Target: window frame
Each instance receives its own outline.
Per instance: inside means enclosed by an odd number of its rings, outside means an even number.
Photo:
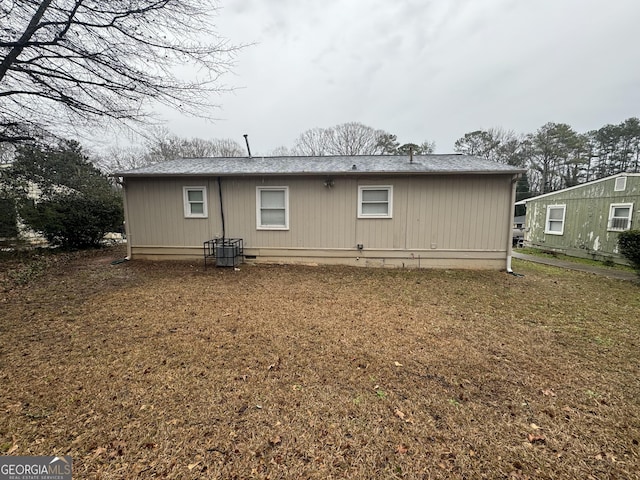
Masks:
[[[626,231],[631,229],[631,223],[633,215],[633,203],[611,203],[609,213],[607,224],[607,231],[617,232],[621,232]],[[613,228],[612,223],[614,219],[613,215],[616,208],[629,208],[629,215],[627,219],[626,227],[622,228]],[[622,217],[614,217],[617,218],[624,218]]]
[[[616,177],[614,184],[614,190],[615,192],[624,191],[626,190],[627,177],[625,176],[619,176],[621,177]],[[619,180],[621,185],[619,189],[619,185]]]
[[[393,185],[358,185],[358,197],[357,218],[362,219],[389,219],[393,218]],[[387,202],[375,202],[378,203],[386,203],[388,207],[387,214],[369,214],[363,213],[363,191],[372,191],[375,190],[387,190]]]
[[[289,186],[256,186],[256,230],[268,230],[285,231],[289,230]],[[261,191],[284,191],[284,201],[285,225],[266,225],[262,224],[262,198]]]
[[[545,229],[543,233],[553,235],[559,235],[560,236],[564,234],[564,230],[566,217],[566,204],[556,204],[547,206],[545,224]],[[552,209],[562,209],[562,220],[550,220],[550,213]],[[560,231],[550,230],[550,221],[557,222],[561,222],[561,227]]]
[[[183,186],[183,195],[184,217],[187,218],[208,218],[207,191],[207,186]],[[189,200],[189,191],[198,191],[202,192],[203,197],[202,202],[194,202]],[[203,213],[193,213],[191,208],[191,204],[202,203],[203,207]]]

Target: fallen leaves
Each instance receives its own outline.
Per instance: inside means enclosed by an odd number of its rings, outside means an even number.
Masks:
[[[412,424],[414,424],[414,421],[411,419],[406,417],[405,413],[398,409],[397,408],[394,412],[395,416],[396,416],[407,423]]]
[[[405,454],[408,452],[409,448],[404,444],[399,444],[396,448],[396,453],[401,454]]]
[[[602,452],[598,454],[595,457],[596,460],[608,460],[613,463],[617,462],[617,457],[611,453],[607,452]]]
[[[107,449],[103,447],[97,447],[93,452],[93,453],[90,458],[90,461],[94,461],[96,458],[107,452]]]
[[[533,434],[528,434],[528,439],[529,443],[534,444],[542,444],[546,443],[546,439],[543,435]]]
[[[546,437],[540,433],[541,427],[534,423],[530,423],[529,426],[534,432],[527,435],[527,442],[525,442],[525,446],[530,447],[534,445],[538,445],[546,443]]]
[[[593,403],[585,392],[584,379],[592,374],[600,398],[635,398],[629,360],[637,360],[637,350],[601,357],[602,362],[567,362],[586,344],[587,331],[624,327],[625,339],[639,331],[619,314],[611,327],[585,312],[581,330],[570,320],[536,306],[536,327],[523,322],[519,310],[536,301],[539,284],[548,282],[535,273],[513,283],[502,274],[451,272],[443,282],[440,272],[333,269],[313,270],[256,266],[230,277],[228,270],[184,271],[179,265],[131,263],[123,265],[136,282],[120,278],[117,291],[109,286],[113,269],[96,271],[108,290],[95,293],[85,307],[68,300],[78,315],[73,321],[46,314],[50,299],[37,297],[32,288],[22,294],[34,299],[27,305],[18,297],[2,307],[7,333],[0,341],[6,363],[16,366],[1,373],[0,412],[5,411],[0,434],[0,453],[45,454],[58,447],[82,459],[83,476],[94,478],[251,478],[352,478],[495,477],[572,479],[607,473],[611,478],[630,478],[640,437],[623,422],[639,415],[634,402]],[[484,299],[496,294],[511,300],[502,313],[485,310]],[[55,280],[73,278],[88,270],[58,272],[45,290],[59,294]],[[51,387],[61,378],[68,378],[54,398]],[[24,413],[53,412],[47,419],[34,419]],[[495,364],[490,353],[496,352],[512,361]],[[400,309],[404,317],[398,322],[389,322],[390,313]],[[52,349],[65,353],[59,362],[51,362]],[[414,288],[415,279],[423,279],[421,291],[403,291]],[[625,315],[638,313],[627,301]],[[113,445],[114,441],[127,441],[126,448]],[[570,300],[566,283],[560,293]],[[628,298],[626,291],[615,294],[617,299]],[[24,311],[37,311],[24,321]],[[461,294],[474,301],[460,302]],[[577,293],[589,290],[581,283]]]
[[[267,369],[268,371],[277,370],[280,368],[282,360],[279,356],[276,361],[272,364],[269,365]]]

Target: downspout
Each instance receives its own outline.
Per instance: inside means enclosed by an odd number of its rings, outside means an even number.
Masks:
[[[507,231],[507,247],[506,270],[508,274],[513,274],[513,272],[511,264],[512,260],[513,242],[513,225],[514,209],[516,198],[516,190],[517,182],[520,176],[519,174],[512,176],[511,185],[512,186],[511,193],[511,198],[509,210],[508,214]]]
[[[125,233],[127,244],[127,256],[125,257],[126,261],[131,260],[132,254],[131,238],[130,229],[129,215],[127,197],[127,185],[125,179],[126,178],[122,178],[121,184],[123,189],[123,199],[124,219]]]
[[[219,195],[220,211],[221,215],[222,231],[222,236],[223,244],[226,237],[225,216],[224,218],[223,200],[221,182],[221,177],[219,176],[218,175],[217,180]]]

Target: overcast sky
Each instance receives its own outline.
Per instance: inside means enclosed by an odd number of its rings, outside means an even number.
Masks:
[[[396,134],[400,143],[436,141],[436,153],[452,153],[455,140],[470,131],[497,126],[523,133],[532,132],[547,122],[564,122],[583,132],[640,115],[640,0],[627,0],[222,0],[217,22],[219,32],[235,44],[256,42],[239,53],[233,75],[225,75],[224,82],[237,90],[220,96],[216,123],[166,113],[169,128],[179,136],[209,138],[231,138],[243,144],[242,134],[248,134],[253,154],[267,155],[278,146],[292,147],[297,136],[305,130],[355,121]]]

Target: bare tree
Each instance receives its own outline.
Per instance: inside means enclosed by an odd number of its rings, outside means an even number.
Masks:
[[[155,163],[182,158],[221,157],[234,157],[243,156],[244,152],[240,144],[230,139],[217,139],[209,140],[198,138],[184,138],[176,136],[164,127],[160,127],[155,129],[151,136],[146,143],[148,160],[147,163]]]
[[[350,122],[327,128],[316,128],[305,131],[296,139],[294,147],[290,152],[299,155],[321,156],[326,155],[408,155],[411,148],[416,155],[433,153],[435,149],[435,142],[426,141],[420,144],[409,143],[400,145],[396,135],[355,122]]]
[[[243,156],[244,152],[240,144],[231,139],[215,139],[209,140],[198,138],[184,138],[176,136],[163,126],[152,130],[143,145],[139,144],[120,147],[111,147],[104,152],[93,156],[95,164],[104,171],[110,172],[123,171],[137,168],[147,165],[183,158],[224,157],[236,157]]]
[[[331,155],[368,155],[381,153],[379,142],[380,137],[387,133],[381,130],[377,130],[357,122],[348,122],[328,129],[328,149]]]
[[[296,139],[295,144],[292,150],[296,155],[300,155],[321,156],[329,154],[329,142],[328,129],[320,128],[314,128],[304,132]]]
[[[375,129],[357,122],[350,122],[327,128],[316,128],[305,131],[298,137],[292,150],[295,154],[319,156],[328,155],[369,155],[389,153],[386,149],[395,143],[395,136],[384,131]]]
[[[275,148],[268,154],[271,156],[288,156],[295,155],[295,152],[291,149],[285,146],[280,146]]]
[[[129,125],[149,119],[148,101],[154,100],[186,113],[211,118],[214,94],[221,90],[220,75],[228,70],[237,47],[230,46],[216,35],[212,20],[217,8],[209,0],[3,0],[0,4],[0,142],[17,142],[30,139],[43,132],[60,132],[64,126],[103,123],[107,119]],[[179,71],[195,73],[181,76]]]
[[[129,146],[111,146],[106,151],[99,153],[95,153],[91,155],[91,160],[101,171],[109,173],[134,169],[150,164],[148,152],[141,145],[131,145]]]

